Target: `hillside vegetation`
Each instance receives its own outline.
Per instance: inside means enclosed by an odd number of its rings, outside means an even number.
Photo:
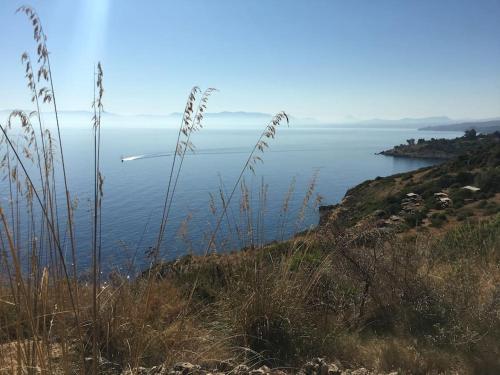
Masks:
[[[475,130],[468,130],[463,137],[451,139],[434,139],[426,140],[422,138],[417,140],[413,139],[408,139],[406,144],[397,145],[391,149],[380,152],[380,154],[389,156],[402,157],[433,159],[449,159],[478,150],[479,145],[482,144],[484,148],[490,145],[494,145],[498,140],[500,133],[496,132],[488,135],[477,134]]]
[[[499,211],[500,175],[500,134],[495,134],[470,138],[466,136],[450,140],[425,141],[418,144],[400,147],[402,153],[411,150],[422,148],[436,150],[450,149],[460,155],[445,163],[415,171],[367,181],[349,190],[340,206],[330,206],[328,210],[323,209],[323,217],[327,216],[333,209],[337,218],[336,225],[353,226],[358,221],[371,215],[379,219],[389,219],[393,215],[400,215],[409,227],[419,226],[431,229],[449,221],[461,221],[468,217],[487,217],[495,214]],[[418,201],[411,209],[404,210],[404,201],[409,193],[417,195]],[[447,196],[451,201],[447,206],[443,207],[436,194]]]

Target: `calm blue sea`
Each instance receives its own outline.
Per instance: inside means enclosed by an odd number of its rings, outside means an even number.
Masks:
[[[256,241],[266,242],[281,238],[282,234],[280,230],[283,220],[281,209],[291,181],[295,179],[295,190],[290,200],[290,211],[285,225],[284,236],[289,237],[295,232],[315,225],[319,219],[312,199],[301,222],[297,217],[312,177],[317,174],[315,193],[323,196],[323,204],[337,203],[344,195],[347,189],[365,180],[411,170],[430,165],[432,161],[393,158],[374,154],[380,151],[405,142],[407,138],[456,137],[459,133],[419,131],[412,129],[378,128],[347,128],[279,128],[277,138],[270,142],[270,149],[263,154],[264,164],[257,165],[255,175],[246,172],[245,179],[250,189]],[[170,129],[107,129],[103,126],[101,164],[105,179],[102,212],[102,250],[103,262],[106,270],[116,267],[123,269],[131,259],[135,259],[138,270],[149,262],[145,254],[157,237],[163,204],[177,132]],[[215,221],[210,209],[210,192],[218,199],[221,183],[226,192],[230,191],[261,131],[257,129],[227,130],[205,129],[194,134],[192,140],[196,147],[196,153],[186,156],[176,192],[161,254],[169,259],[191,252],[198,253],[205,250],[208,235]],[[92,188],[92,138],[91,129],[63,130],[64,146],[70,190],[78,199],[78,207],[75,213],[76,237],[80,270],[90,265]],[[246,230],[246,217],[240,216],[240,195],[238,192],[229,213],[232,222],[241,222],[240,234],[224,220],[218,242],[220,252],[235,249],[250,242],[250,235]],[[263,216],[257,220],[259,210],[259,194],[262,184],[267,186],[266,202]]]

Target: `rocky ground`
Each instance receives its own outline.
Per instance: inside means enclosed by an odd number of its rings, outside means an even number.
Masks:
[[[140,368],[134,371],[130,370],[121,371],[114,367],[112,363],[104,361],[101,364],[102,370],[110,374],[114,374],[131,375],[135,374],[140,375],[236,375],[286,375],[290,374],[305,375],[376,375],[374,374],[385,375],[384,373],[374,372],[364,368],[352,369],[343,368],[340,364],[328,363],[323,358],[316,358],[306,363],[301,369],[279,368],[272,369],[266,366],[262,366],[258,368],[252,368],[242,364],[234,366],[227,362],[223,362],[212,368],[208,368],[186,362],[178,363],[172,366],[161,365],[150,368]],[[398,371],[397,372],[385,373],[386,375],[397,375]]]

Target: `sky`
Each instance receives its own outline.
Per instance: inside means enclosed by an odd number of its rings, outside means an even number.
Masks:
[[[92,101],[94,65],[99,61],[103,63],[105,92],[104,103],[106,111],[124,114],[163,114],[182,111],[191,86],[214,87],[220,90],[210,101],[209,111],[252,111],[273,113],[284,110],[295,116],[335,122],[376,118],[391,119],[410,117],[446,116],[456,119],[478,119],[500,117],[500,0],[245,0],[181,0],[32,0],[30,4],[38,11],[47,34],[58,104],[62,110],[88,110]],[[14,13],[24,1],[0,0],[0,109],[31,108],[20,58],[21,52],[35,53],[30,24],[24,15]]]

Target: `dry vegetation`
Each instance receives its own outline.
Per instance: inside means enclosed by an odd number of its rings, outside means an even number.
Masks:
[[[421,374],[451,371],[486,374],[500,373],[500,299],[499,280],[500,220],[498,216],[483,222],[465,222],[437,239],[425,235],[401,236],[364,226],[335,235],[326,228],[298,236],[293,240],[265,246],[259,240],[262,222],[249,219],[237,232],[249,237],[248,248],[236,254],[217,255],[219,227],[226,221],[236,226],[228,208],[239,191],[242,218],[252,218],[244,175],[255,170],[257,162],[281,122],[289,120],[284,112],[276,115],[260,136],[228,195],[221,187],[219,210],[214,206],[213,213],[217,219],[202,257],[187,256],[172,263],[160,263],[163,238],[185,154],[192,148],[191,134],[200,129],[211,89],[202,93],[195,87],[187,101],[166,191],[157,242],[151,253],[152,267],[134,280],[116,273],[101,281],[100,216],[103,180],[100,169],[100,134],[103,92],[103,74],[101,65],[97,65],[94,104],[94,187],[92,248],[88,250],[94,260],[89,281],[79,281],[72,218],[74,204],[66,183],[64,157],[58,122],[56,137],[46,129],[39,115],[41,105],[51,105],[57,119],[57,108],[45,35],[35,11],[25,7],[19,10],[27,16],[34,28],[37,56],[36,71],[27,53],[22,56],[35,111],[29,114],[16,110],[2,128],[2,170],[10,199],[8,204],[0,208],[1,277],[0,282],[0,373],[99,373],[103,357],[117,365],[117,371],[185,360],[201,364],[229,363],[294,367],[313,357],[322,356],[348,365]],[[314,204],[314,178],[304,198],[304,207]],[[283,221],[287,220],[292,184],[283,204]],[[19,120],[23,137],[14,143],[15,118]],[[260,194],[262,206],[254,209],[264,211],[266,189],[263,183]],[[57,195],[65,196],[65,207],[58,207]],[[64,180],[64,191],[59,191],[56,182]]]

